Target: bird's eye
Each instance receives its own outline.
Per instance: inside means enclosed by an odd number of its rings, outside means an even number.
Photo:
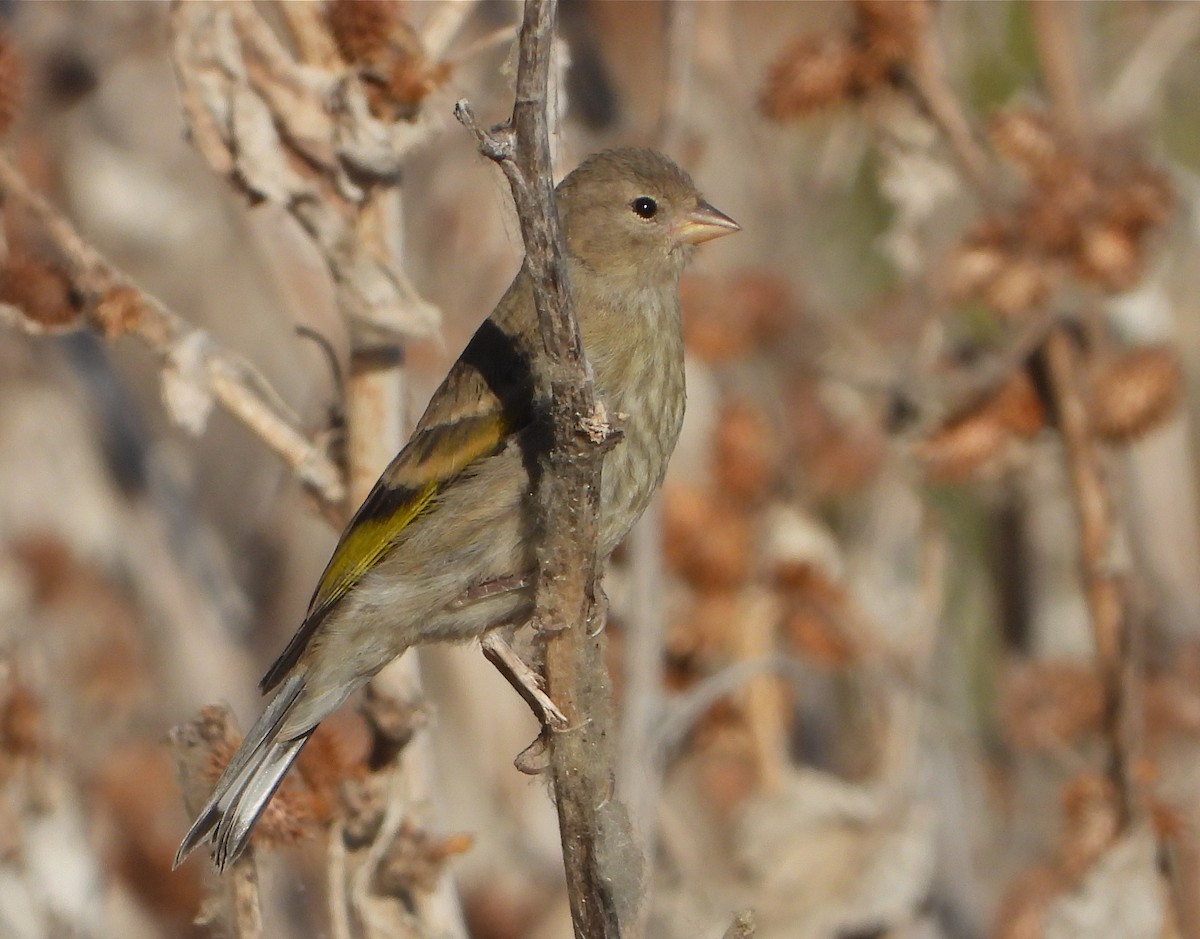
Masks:
[[[633,200],[631,207],[635,214],[644,219],[650,219],[654,217],[658,210],[657,202],[652,198],[643,196]]]

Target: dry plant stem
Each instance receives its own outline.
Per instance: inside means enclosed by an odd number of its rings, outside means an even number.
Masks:
[[[203,378],[212,397],[256,435],[292,468],[298,478],[313,494],[326,512],[339,508],[345,494],[341,473],[335,464],[250,383],[248,367],[153,296],[144,291],[84,239],[62,213],[29,186],[26,180],[8,160],[0,155],[0,190],[27,210],[69,263],[75,284],[91,302],[117,288],[133,291],[135,302],[128,308],[135,314],[121,323],[91,322],[99,331],[111,335],[127,332],[137,336],[167,363],[180,342],[203,336],[204,360]]]
[[[663,150],[669,153],[678,151],[684,142],[684,127],[682,119],[687,103],[687,96],[691,85],[695,44],[697,10],[692,0],[671,0],[663,7],[666,54],[666,78],[662,99],[662,108],[659,120],[658,134]]]
[[[778,678],[765,672],[747,682],[740,696],[742,709],[752,742],[760,792],[777,793],[787,770],[788,704],[784,688]],[[746,589],[737,600],[737,621],[732,630],[734,659],[739,662],[766,659],[778,645],[777,626],[782,616],[778,600],[760,586],[755,585]]]
[[[1057,125],[1078,147],[1087,144],[1089,122],[1082,85],[1078,78],[1081,74],[1077,41],[1082,4],[1053,2],[1049,0],[1033,0],[1031,7],[1039,60]]]
[[[975,135],[957,96],[947,80],[941,47],[937,39],[931,11],[927,10],[921,36],[911,60],[910,75],[912,86],[932,118],[942,130],[961,168],[980,194],[987,196],[992,190],[990,159]]]
[[[1092,626],[1098,664],[1105,697],[1104,721],[1111,748],[1110,775],[1120,794],[1125,823],[1133,810],[1131,784],[1132,754],[1123,723],[1125,674],[1123,666],[1128,640],[1121,585],[1112,570],[1113,505],[1102,475],[1098,448],[1090,427],[1088,411],[1082,389],[1082,370],[1077,349],[1071,335],[1059,328],[1046,340],[1044,354],[1064,446],[1079,528],[1080,561],[1087,606]]]
[[[552,445],[540,464],[537,501],[543,536],[538,550],[539,576],[535,591],[535,622],[547,630],[544,667],[547,691],[572,724],[571,729],[550,736],[550,758],[573,924],[577,939],[619,937],[632,919],[638,899],[640,862],[626,817],[613,798],[613,723],[611,694],[603,656],[602,631],[590,628],[597,613],[596,517],[601,447],[611,431],[595,396],[576,321],[567,276],[551,178],[546,102],[556,4],[550,0],[526,0],[521,30],[514,110],[509,125],[489,134],[480,131],[465,101],[456,108],[459,118],[475,134],[482,152],[499,163],[511,183],[526,250],[526,268],[531,278],[546,355],[538,379],[540,396],[547,406]]]
[[[205,769],[211,760],[212,749],[218,742],[233,746],[241,739],[231,713],[226,707],[208,709],[198,717],[171,729],[169,738],[187,813],[192,818],[204,807],[212,783],[205,775]],[[264,934],[257,872],[252,847],[234,864],[227,877],[222,879],[220,892],[216,894],[222,907],[221,915],[232,939],[258,939]]]
[[[1131,645],[1131,620],[1124,588],[1113,569],[1112,549],[1116,533],[1116,508],[1111,491],[1103,478],[1098,447],[1091,428],[1083,385],[1083,373],[1077,346],[1066,330],[1056,329],[1049,335],[1043,351],[1063,439],[1079,527],[1080,566],[1104,696],[1104,727],[1109,743],[1109,776],[1119,795],[1122,828],[1144,808],[1139,803],[1135,773],[1137,735],[1132,732],[1138,683],[1137,666]],[[1035,0],[1031,7],[1039,61],[1046,81],[1055,125],[1082,150],[1088,150],[1090,125],[1080,70],[1077,17],[1083,13],[1076,5]]]

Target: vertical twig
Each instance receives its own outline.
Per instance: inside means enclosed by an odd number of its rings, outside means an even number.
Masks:
[[[481,151],[500,164],[512,187],[526,250],[525,266],[532,283],[546,357],[537,363],[539,392],[546,405],[551,446],[540,462],[537,503],[544,534],[538,553],[539,568],[534,618],[547,631],[544,665],[547,692],[563,711],[573,727],[550,736],[550,758],[573,924],[577,939],[617,938],[634,915],[640,889],[641,862],[624,809],[614,797],[613,725],[611,695],[603,654],[604,639],[598,623],[604,615],[596,599],[596,516],[601,448],[611,431],[595,396],[574,313],[553,192],[546,108],[556,0],[526,0],[521,30],[515,104],[509,124],[486,134],[479,129],[466,102],[459,102],[457,115],[479,140]]]
[[[1128,723],[1133,717],[1131,703],[1136,675],[1130,661],[1129,613],[1123,587],[1113,570],[1113,550],[1116,533],[1116,508],[1103,474],[1099,451],[1090,423],[1077,344],[1064,326],[1051,331],[1042,349],[1062,436],[1079,529],[1080,566],[1104,697],[1104,726],[1109,745],[1109,776],[1119,794],[1122,826],[1126,825],[1138,808],[1135,790],[1133,740]],[[1045,78],[1055,124],[1077,147],[1086,150],[1090,128],[1084,94],[1081,86],[1077,34],[1079,11],[1041,0],[1035,0],[1032,6],[1039,61]]]
[[[1132,811],[1131,771],[1132,763],[1124,722],[1125,655],[1127,651],[1126,618],[1121,587],[1111,568],[1114,533],[1112,501],[1102,475],[1099,452],[1091,430],[1089,417],[1081,386],[1082,372],[1074,339],[1061,327],[1048,336],[1043,352],[1066,454],[1066,460],[1079,528],[1079,554],[1086,602],[1091,622],[1104,697],[1104,723],[1110,746],[1110,777],[1120,794],[1124,824]]]
[[[1086,102],[1079,76],[1081,75],[1077,40],[1082,5],[1071,3],[1060,3],[1049,0],[1033,0],[1031,7],[1037,43],[1039,61],[1057,125],[1074,145],[1083,146],[1087,141],[1089,125]]]
[[[914,50],[910,66],[912,87],[935,123],[939,126],[966,177],[982,196],[987,197],[993,188],[990,161],[987,153],[980,144],[960,103],[950,86],[945,73],[944,56],[936,35],[932,12],[927,10],[919,39]]]

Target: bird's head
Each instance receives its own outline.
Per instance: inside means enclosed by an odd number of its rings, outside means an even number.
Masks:
[[[568,252],[584,266],[602,275],[643,279],[669,274],[677,278],[696,244],[737,231],[741,226],[703,200],[689,176],[668,158],[650,149],[625,148],[605,151],[588,158],[559,184],[556,195]]]

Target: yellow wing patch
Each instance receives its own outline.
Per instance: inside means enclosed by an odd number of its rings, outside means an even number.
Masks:
[[[493,412],[427,428],[414,437],[385,472],[347,527],[319,583],[310,606],[309,618],[318,617],[339,599],[386,555],[406,528],[427,510],[442,487],[472,463],[497,451],[509,430],[501,417]]]

